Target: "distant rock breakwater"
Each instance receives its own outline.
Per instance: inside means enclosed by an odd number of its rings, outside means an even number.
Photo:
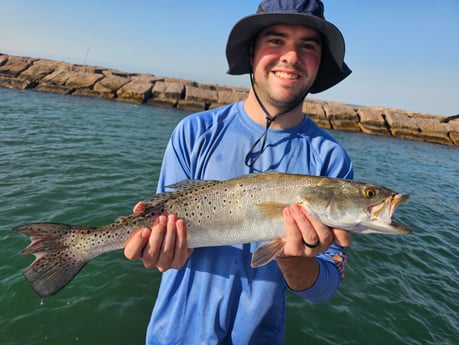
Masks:
[[[249,89],[200,83],[194,81],[157,76],[150,74],[132,73],[101,67],[79,65],[51,60],[0,54],[0,86],[5,88],[26,89],[63,94],[68,94],[97,97],[141,104],[164,106],[193,111],[200,111],[235,102],[246,98]],[[320,127],[342,131],[362,132],[368,134],[398,137],[411,140],[422,141],[459,147],[459,118],[453,116],[449,118],[383,107],[375,107],[353,106],[337,102],[306,99],[303,109]]]

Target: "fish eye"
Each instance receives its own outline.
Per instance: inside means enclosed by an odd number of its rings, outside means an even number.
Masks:
[[[372,188],[366,188],[364,191],[364,196],[367,198],[372,198],[376,196],[377,194],[376,190]]]

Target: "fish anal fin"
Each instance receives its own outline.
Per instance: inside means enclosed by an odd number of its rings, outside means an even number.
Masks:
[[[256,205],[263,216],[269,219],[276,220],[274,219],[279,219],[283,218],[283,209],[289,206],[288,204],[278,202],[274,202],[268,201],[270,202],[261,202],[256,204]]]
[[[257,248],[254,253],[252,257],[251,266],[253,268],[259,267],[267,264],[271,261],[281,253],[285,245],[286,241],[281,238],[277,238],[266,243]]]

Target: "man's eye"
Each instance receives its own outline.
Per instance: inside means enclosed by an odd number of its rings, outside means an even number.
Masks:
[[[281,44],[281,40],[277,39],[273,39],[269,40],[269,43],[276,45],[277,45]]]
[[[300,47],[302,47],[302,49],[307,50],[317,50],[318,48],[318,46],[314,44],[306,43],[308,44],[304,44]]]

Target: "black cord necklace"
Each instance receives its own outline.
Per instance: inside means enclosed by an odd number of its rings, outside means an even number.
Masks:
[[[251,85],[253,92],[258,103],[265,115],[266,123],[264,131],[260,137],[256,140],[249,150],[245,157],[244,162],[247,167],[252,168],[256,162],[260,157],[265,150],[268,132],[271,125],[277,118],[289,112],[298,106],[303,101],[306,96],[308,92],[306,91],[303,97],[298,99],[296,103],[285,111],[273,116],[268,112],[266,108],[261,101],[255,89],[253,75],[252,67],[250,65],[250,73],[249,71]],[[261,143],[259,151],[255,152],[256,147]]]

